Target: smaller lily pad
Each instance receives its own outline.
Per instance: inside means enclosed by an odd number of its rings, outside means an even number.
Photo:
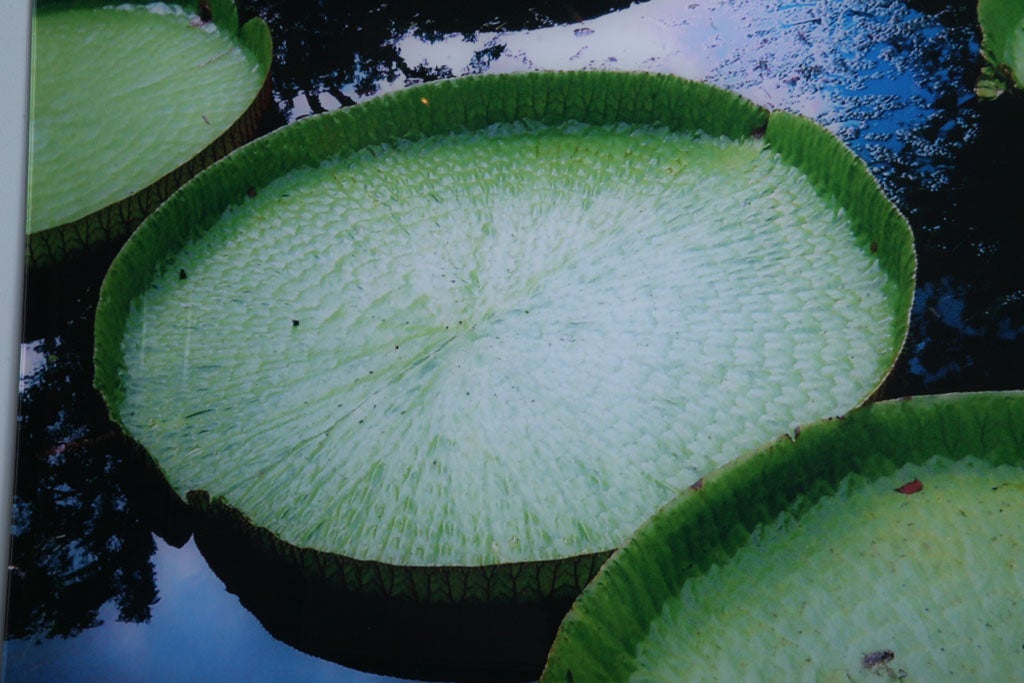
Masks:
[[[1024,528],[1019,522],[1024,506],[1024,391],[922,397],[872,404],[841,418],[818,423],[718,471],[659,511],[605,566],[564,619],[541,681],[816,680],[1010,680],[1020,671]]]
[[[1024,4],[1018,0],[981,0],[978,4],[978,16],[982,34],[982,53],[986,61],[976,88],[979,95],[986,98],[994,98],[1008,90],[1024,88]]]
[[[233,1],[107,4],[90,2],[39,2],[33,18],[31,70],[29,189],[27,219],[29,263],[35,267],[61,260],[67,253],[126,236],[160,202],[195,173],[257,134],[259,117],[266,104],[271,51],[269,28],[258,18],[240,27]]]

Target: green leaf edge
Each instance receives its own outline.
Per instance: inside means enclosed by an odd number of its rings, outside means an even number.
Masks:
[[[378,597],[400,597],[421,604],[511,604],[540,603],[552,600],[572,600],[579,594],[610,555],[611,551],[586,554],[549,561],[530,561],[478,566],[435,566],[395,565],[381,562],[360,560],[337,554],[297,546],[282,540],[270,531],[252,524],[244,514],[218,498],[212,498],[204,491],[191,491],[187,497],[199,533],[231,538],[238,558],[244,558],[243,572],[257,563],[267,562],[285,566],[295,576],[314,577],[347,594]]]
[[[1008,90],[1024,90],[1024,74],[1016,73],[1012,66],[1012,31],[1018,30],[1024,17],[1024,4],[1016,0],[979,0],[977,6],[978,21],[982,34],[981,51],[985,64],[982,68],[976,88],[976,94],[985,99],[994,99]]]
[[[834,194],[851,216],[865,251],[876,241],[883,245],[876,250],[884,271],[898,278],[889,293],[898,311],[891,333],[894,342],[888,370],[896,363],[908,330],[916,261],[909,224],[882,193],[864,164],[835,137],[806,118],[771,112],[732,92],[708,84],[667,75],[641,72],[554,71],[465,77],[434,82],[381,96],[357,106],[303,119],[241,147],[188,182],[145,220],[114,260],[102,284],[95,317],[94,385],[106,401],[112,421],[119,424],[123,399],[121,342],[134,293],[169,264],[170,257],[213,225],[226,209],[291,169],[316,165],[329,156],[349,154],[372,145],[527,119],[555,125],[570,118],[596,125],[623,122],[662,125],[675,130],[703,132],[737,139],[764,134],[771,147],[805,171],[820,162],[829,167],[810,176],[821,194]],[[483,596],[460,588],[429,594],[429,600],[457,594],[462,600],[506,598],[518,600],[577,594],[613,549],[572,558],[470,568],[475,571],[499,572],[493,586],[516,586],[515,593]],[[348,585],[388,590],[404,597],[423,598],[419,587],[436,580],[440,567],[392,567],[292,546],[264,528],[253,528],[253,545],[275,553],[294,556],[295,565],[316,568],[341,560],[332,572]],[[188,497],[195,509],[245,533],[249,520],[222,501],[198,491]],[[541,566],[566,562],[594,569],[582,582],[578,571],[560,572]],[[861,213],[851,201],[863,201],[869,210]],[[830,178],[831,169],[843,169],[840,178]],[[372,578],[386,566],[385,581]],[[523,586],[542,587],[540,596],[530,587],[525,595]]]
[[[908,222],[899,210],[886,196],[865,163],[840,140],[828,131],[809,119],[784,111],[771,112],[765,135],[766,142],[788,162],[800,169],[822,195],[836,197],[853,222],[857,240],[861,247],[876,256],[883,271],[887,276],[884,293],[900,313],[893,320],[890,341],[896,352],[887,371],[875,388],[879,388],[898,358],[908,333],[915,286],[917,265],[913,234]]]
[[[795,439],[785,435],[761,450],[752,452],[704,477],[699,490],[688,489],[656,513],[608,560],[565,617],[553,645],[541,681],[626,680],[634,669],[633,651],[661,610],[661,597],[676,594],[687,580],[705,572],[714,564],[724,564],[747,541],[756,525],[770,521],[785,509],[793,510],[797,516],[822,497],[836,491],[840,481],[852,473],[872,480],[891,473],[908,463],[921,464],[938,453],[964,457],[969,454],[995,464],[1024,465],[1024,391],[933,395],[878,402],[855,409],[844,417],[824,420],[800,429]]]
[[[133,231],[154,209],[187,181],[219,159],[257,136],[261,115],[271,101],[270,91],[271,85],[270,72],[273,59],[273,45],[269,27],[261,18],[252,18],[240,28],[237,8],[233,0],[210,0],[212,20],[229,35],[235,35],[244,52],[257,64],[263,83],[242,115],[225,131],[197,154],[172,171],[132,195],[73,221],[26,235],[26,263],[29,268],[39,268],[58,264],[71,254],[82,252],[95,245],[122,239]],[[106,0],[37,0],[35,11],[57,11],[68,8],[103,7],[112,4]],[[198,0],[171,2],[195,13],[199,4]],[[128,0],[130,4],[147,5],[147,0]]]

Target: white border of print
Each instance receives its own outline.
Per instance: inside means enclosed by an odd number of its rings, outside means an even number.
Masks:
[[[0,7],[0,117],[0,128],[0,559],[0,623],[5,623],[7,596],[7,567],[9,563],[10,541],[9,531],[16,439],[17,392],[20,363],[20,342],[23,314],[24,250],[24,223],[27,147],[29,50],[32,2],[5,2]]]

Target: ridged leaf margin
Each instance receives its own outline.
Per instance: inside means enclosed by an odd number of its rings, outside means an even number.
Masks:
[[[839,139],[813,121],[798,115],[782,111],[771,112],[765,135],[766,143],[789,163],[799,168],[812,183],[821,196],[836,198],[851,221],[858,242],[864,250],[876,256],[887,278],[882,288],[886,296],[902,314],[894,317],[890,333],[892,347],[895,351],[890,360],[890,369],[895,363],[907,337],[914,294],[917,268],[913,234],[908,222],[898,209],[886,196],[865,163]]]
[[[553,562],[520,562],[485,566],[398,566],[380,562],[364,561],[306,548],[298,548],[253,525],[237,510],[219,499],[212,499],[204,492],[191,492],[188,497],[189,506],[200,514],[199,533],[220,538],[238,548],[236,555],[247,568],[262,561],[272,561],[285,565],[298,576],[315,576],[337,589],[353,594],[382,597],[402,596],[419,603],[464,603],[511,604],[552,599],[575,598],[611,553],[607,552],[582,555]]]

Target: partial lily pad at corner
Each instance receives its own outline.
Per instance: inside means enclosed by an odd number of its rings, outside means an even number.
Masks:
[[[586,72],[524,74],[458,79],[420,86],[286,127],[237,151],[183,187],[144,223],[111,265],[96,313],[96,383],[116,421],[151,454],[175,490],[215,527],[232,530],[257,554],[279,558],[351,591],[424,604],[522,603],[574,597],[607,555],[659,506],[709,470],[801,423],[845,412],[877,391],[903,346],[912,295],[915,263],[910,229],[859,160],[834,137],[805,118],[766,111],[722,89],[660,75]]]
[[[38,2],[33,17],[32,39],[27,226],[28,263],[33,266],[47,265],[95,244],[124,238],[156,205],[202,168],[256,135],[261,114],[268,101],[271,42],[268,26],[259,18],[241,26],[232,0],[207,0],[177,3]]]
[[[677,681],[688,677],[709,681],[762,680],[1008,680],[1020,670],[1024,529],[1019,522],[1024,508],[1024,391],[921,397],[869,404],[844,417],[814,424],[703,479],[701,488],[686,492],[660,511],[606,564],[563,621],[541,681]]]
[[[1019,90],[1024,88],[1024,4],[1017,0],[980,0],[978,4],[978,17],[982,35],[981,51],[985,61],[976,89],[980,97],[994,98],[1008,90]]]

